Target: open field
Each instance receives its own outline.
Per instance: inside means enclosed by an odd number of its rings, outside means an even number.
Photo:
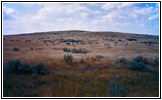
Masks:
[[[159,66],[158,62],[159,54],[159,37],[151,35],[143,35],[133,34],[114,32],[99,32],[77,31],[56,31],[52,32],[47,32],[26,34],[16,35],[3,35],[3,68],[7,67],[8,61],[19,59],[22,64],[27,63],[31,68],[42,61],[48,69],[48,73],[41,75],[36,75],[32,73],[24,73],[4,72],[3,81],[3,96],[13,96],[20,97],[24,96],[59,97],[105,97],[116,96],[139,97],[159,97]],[[135,58],[140,56],[142,60],[136,61],[131,65],[130,63],[135,60]],[[66,55],[71,55],[72,57],[66,59]]]

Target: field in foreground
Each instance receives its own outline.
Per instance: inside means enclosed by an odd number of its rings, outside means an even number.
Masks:
[[[97,32],[75,31],[59,31],[57,32],[49,32],[18,35],[3,36],[3,60],[4,68],[3,75],[3,97],[10,96],[22,97],[26,96],[57,97],[108,97],[112,96],[145,97],[159,97],[159,65],[158,61],[159,55],[159,36],[144,35],[110,32]]]

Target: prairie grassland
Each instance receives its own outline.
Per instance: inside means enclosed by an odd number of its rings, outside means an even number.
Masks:
[[[31,68],[36,64],[43,62],[48,68],[49,73],[45,75],[39,75],[35,77],[31,74],[23,74],[3,73],[3,96],[8,97],[61,97],[107,97],[111,96],[110,89],[116,92],[110,85],[111,81],[113,81],[120,84],[119,90],[123,88],[125,89],[123,90],[127,97],[159,97],[159,65],[155,63],[155,58],[159,58],[159,44],[157,36],[141,35],[128,34],[124,33],[102,32],[63,32],[39,33],[24,35],[3,36],[3,62],[4,68],[10,60],[14,60],[19,59],[21,63],[25,63],[29,64]],[[149,68],[151,69],[144,71],[136,70],[132,70],[128,68],[128,64],[137,56],[141,56],[147,59],[147,64],[144,66],[154,66]],[[64,47],[72,49],[77,49],[82,48],[88,51],[86,54],[82,53],[66,52],[65,53],[63,49]],[[72,59],[69,63],[64,60],[64,56],[72,54]],[[135,41],[131,41],[125,40],[128,38],[138,39]],[[119,61],[123,56],[127,61]],[[18,51],[14,51],[13,48],[18,48]],[[151,71],[156,69],[156,73]]]

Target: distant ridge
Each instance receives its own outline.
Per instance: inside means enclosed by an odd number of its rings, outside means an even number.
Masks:
[[[108,34],[123,34],[138,35],[144,35],[148,36],[146,35],[153,36],[159,36],[157,35],[142,34],[132,33],[122,32],[108,31],[92,31],[78,30],[63,30],[61,31],[53,31],[39,32],[25,33],[17,34],[13,34],[10,36],[19,35],[37,35],[52,34],[75,34],[79,33],[77,34],[88,32],[88,33],[99,34],[103,34],[101,33]]]

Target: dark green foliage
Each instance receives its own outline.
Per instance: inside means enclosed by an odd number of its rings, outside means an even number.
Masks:
[[[131,61],[127,66],[129,69],[136,71],[142,71],[140,72],[146,71],[146,67],[144,63],[144,62]]]
[[[67,39],[57,39],[61,41],[59,42],[74,42],[72,43],[77,42],[84,42],[80,40]]]
[[[113,97],[125,97],[127,94],[126,89],[120,86],[120,83],[115,82],[111,81],[108,89],[108,96]]]
[[[140,72],[147,71],[152,73],[156,73],[159,72],[155,69],[157,68],[152,67],[154,66],[148,65],[148,63],[147,59],[146,59],[141,56],[139,56],[137,57],[127,65],[128,68],[135,71],[142,71]]]
[[[20,64],[22,65],[18,67],[18,73],[21,74],[28,73],[32,73],[31,67],[27,64]]]
[[[72,50],[68,48],[65,48],[64,46],[63,51],[66,52],[79,53],[87,54],[85,53],[89,52],[87,50],[82,48],[78,49],[72,49]]]
[[[156,65],[159,65],[159,58],[157,57],[156,56],[155,61]]]
[[[152,73],[157,73],[159,71],[155,70],[157,69],[150,65],[147,65],[146,67],[147,71],[148,71]]]
[[[119,59],[119,62],[122,63],[126,63],[126,58],[123,57]]]
[[[138,57],[134,58],[134,61],[139,62],[144,62],[142,63],[146,64],[148,63],[147,59],[146,59],[141,56],[136,56]]]
[[[19,51],[19,48],[14,47],[13,50],[14,51]]]
[[[137,39],[132,38],[128,38],[125,40],[132,41],[137,41]]]
[[[38,64],[37,64],[32,67],[32,70],[33,74],[42,75],[46,75],[48,72],[48,67],[45,66],[43,62],[42,62]]]
[[[73,58],[71,54],[69,55],[64,55],[64,59],[67,63],[71,63],[73,60]]]
[[[140,43],[152,45],[150,44],[158,44],[158,42],[154,42],[146,41],[144,42],[140,42]]]
[[[18,60],[9,60],[8,64],[5,65],[3,71],[4,69],[4,73],[11,73],[18,74],[19,68],[21,65],[20,61]]]
[[[65,47],[63,49],[64,52],[71,52],[71,50]]]
[[[4,69],[4,73],[9,73],[18,74],[22,74],[31,73],[31,69],[29,65],[27,64],[21,64],[19,60],[11,60],[8,62],[9,63],[5,65]]]
[[[82,48],[78,49],[72,49],[72,52],[75,53],[81,53],[86,54],[88,51],[85,49]]]
[[[4,67],[4,73],[8,73],[6,74],[10,73],[15,74],[26,74],[35,73],[39,75],[41,75],[39,74],[43,75],[48,73],[48,67],[45,67],[43,63],[38,64],[33,66],[32,68],[27,64],[20,64],[22,63],[18,60],[10,60]]]

